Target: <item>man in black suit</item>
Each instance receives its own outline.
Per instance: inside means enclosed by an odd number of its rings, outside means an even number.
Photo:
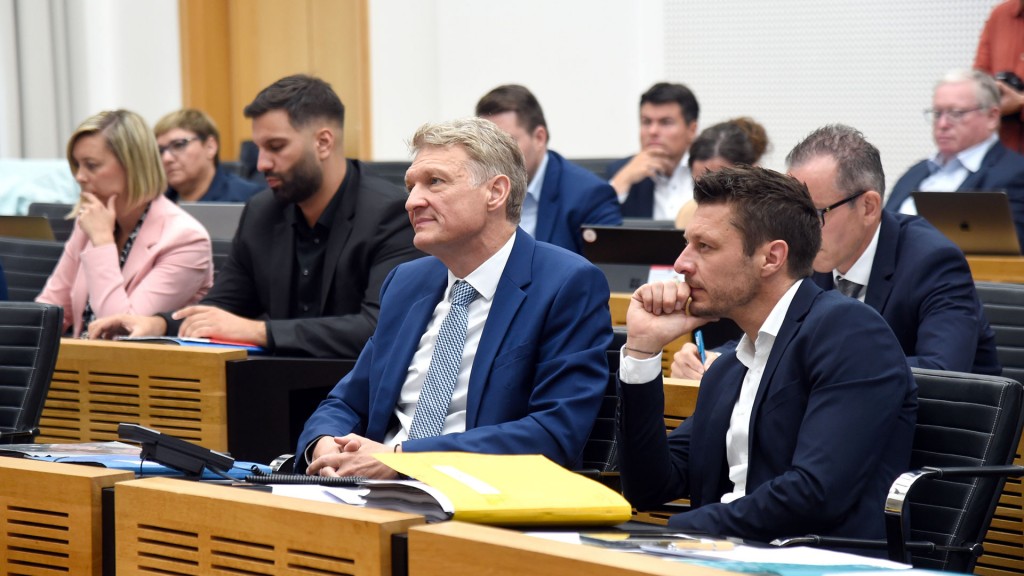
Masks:
[[[896,183],[885,206],[888,210],[914,215],[917,209],[910,194],[916,191],[936,191],[945,192],[989,190],[1006,192],[1011,203],[1018,236],[1024,249],[1024,157],[1001,144],[997,135],[1000,125],[1000,90],[994,79],[986,73],[976,70],[958,70],[948,73],[936,87],[933,96],[933,106],[928,112],[933,124],[933,136],[937,149],[934,155],[914,165]]]
[[[693,94],[684,84],[656,83],[640,97],[640,132],[641,150],[634,156],[612,163],[608,168],[610,183],[618,195],[623,217],[674,220],[681,206],[693,197],[693,182],[688,161],[689,148],[698,131],[699,104]]]
[[[97,320],[89,332],[92,337],[107,338],[120,334],[139,336],[168,334],[191,337],[207,337],[256,344],[278,354],[355,358],[375,328],[379,312],[379,294],[385,277],[397,264],[422,256],[412,245],[413,234],[404,207],[406,195],[402,189],[367,174],[360,162],[345,158],[343,147],[344,106],[329,84],[317,78],[297,75],[284,78],[261,91],[243,112],[253,121],[253,139],[259,150],[258,168],[265,176],[270,189],[254,196],[243,212],[228,261],[216,277],[214,287],[198,305],[154,317],[120,315]]]

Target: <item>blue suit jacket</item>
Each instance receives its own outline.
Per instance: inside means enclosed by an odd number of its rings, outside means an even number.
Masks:
[[[653,218],[654,212],[654,194],[655,184],[651,178],[646,178],[631,187],[627,199],[620,206],[622,216],[626,218]],[[609,180],[627,163],[633,158],[631,156],[612,163],[607,167],[606,176]]]
[[[883,211],[879,239],[864,302],[881,314],[895,334],[911,366],[935,369],[998,375],[1002,371],[997,357],[994,333],[984,315],[966,259],[958,247],[922,218]],[[824,289],[833,289],[833,277],[830,273],[814,274],[814,281]]]
[[[535,239],[557,245],[582,255],[582,243],[580,226],[584,224],[621,225],[622,217],[617,197],[613,188],[590,171],[570,162],[555,152],[548,151],[548,161],[542,186],[534,235]]]
[[[483,453],[537,453],[566,466],[577,462],[593,425],[608,382],[607,351],[612,335],[608,305],[609,289],[602,273],[583,258],[533,239],[520,229],[500,280],[478,347],[470,379],[467,403],[466,432],[402,442],[402,451],[459,451]],[[351,372],[343,378],[308,420],[299,440],[297,454],[303,453],[310,442],[322,435],[339,436],[353,432],[381,442],[394,422],[394,410],[410,364],[421,337],[447,286],[447,269],[437,258],[429,257],[397,266],[382,287],[380,322]]]
[[[1024,252],[1024,156],[1006,148],[1001,142],[996,142],[985,156],[978,171],[968,176],[957,191],[970,191],[1003,190],[1008,195],[1013,213],[1018,239]],[[896,183],[885,206],[887,210],[898,211],[900,206],[913,192],[918,191],[922,181],[930,175],[926,159],[911,167]]]
[[[234,202],[243,203],[260,191],[267,188],[266,184],[246,180],[225,170],[221,167],[217,167],[214,178],[206,192],[198,201],[203,202]],[[164,194],[174,202],[179,202],[178,192],[171,187]]]
[[[733,352],[719,357],[703,378],[693,416],[666,437],[663,422],[663,394],[661,378],[647,384],[622,384],[621,457],[623,488],[628,499],[640,510],[682,497],[690,497],[694,509],[671,517],[668,523],[677,528],[767,541],[777,537],[813,534],[854,537],[884,537],[883,506],[889,485],[909,464],[917,408],[916,385],[893,334],[876,311],[834,291],[825,292],[807,280],[798,289],[772,348],[751,413],[746,496],[726,505],[719,501],[722,495],[732,490],[726,456],[726,433],[746,370]]]

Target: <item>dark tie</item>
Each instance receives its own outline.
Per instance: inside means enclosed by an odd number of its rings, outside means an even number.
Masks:
[[[468,320],[468,305],[479,296],[478,292],[465,281],[459,280],[453,285],[450,296],[451,306],[449,313],[442,322],[431,358],[430,364],[418,399],[409,433],[409,439],[427,438],[441,435],[462,359],[465,343]]]
[[[844,295],[859,299],[864,288],[864,285],[840,277],[835,280],[836,288]]]

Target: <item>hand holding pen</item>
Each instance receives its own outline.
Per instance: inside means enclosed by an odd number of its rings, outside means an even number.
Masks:
[[[696,343],[686,343],[673,357],[670,373],[671,377],[693,380],[700,380],[705,372],[720,354],[705,349],[702,330],[695,330],[693,336]]]

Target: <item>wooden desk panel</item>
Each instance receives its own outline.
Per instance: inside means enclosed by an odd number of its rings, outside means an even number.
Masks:
[[[133,473],[86,466],[0,457],[0,520],[3,548],[0,552],[0,571],[4,574],[50,574],[101,575],[103,562],[101,490],[118,482],[133,479]]]
[[[64,338],[61,343],[56,366],[40,423],[39,443],[117,440],[117,423],[124,422],[145,425],[219,451],[228,450],[225,398],[225,363],[230,360],[247,358],[246,351],[229,349],[79,340]]]
[[[975,281],[984,281],[1014,283],[1024,283],[1024,257],[1016,256],[967,256],[968,263]]]
[[[391,535],[405,532],[411,527],[425,522],[422,517],[397,512],[323,503],[279,496],[260,491],[165,478],[147,478],[118,484],[115,490],[116,512],[117,567],[119,575],[136,573],[192,575],[224,574],[327,575],[378,576],[391,574]]]
[[[526,574],[533,576],[561,576],[579,574],[591,576],[628,576],[651,575],[724,576],[730,572],[670,561],[651,556],[619,552],[595,547],[545,540],[509,530],[452,521],[428,526],[415,527],[409,530],[409,576],[520,576]]]
[[[975,574],[990,576],[1024,575],[1024,480],[1016,478],[1007,480],[984,540],[985,554],[980,557],[975,568]],[[1013,464],[1024,465],[1024,439],[1022,437]]]

